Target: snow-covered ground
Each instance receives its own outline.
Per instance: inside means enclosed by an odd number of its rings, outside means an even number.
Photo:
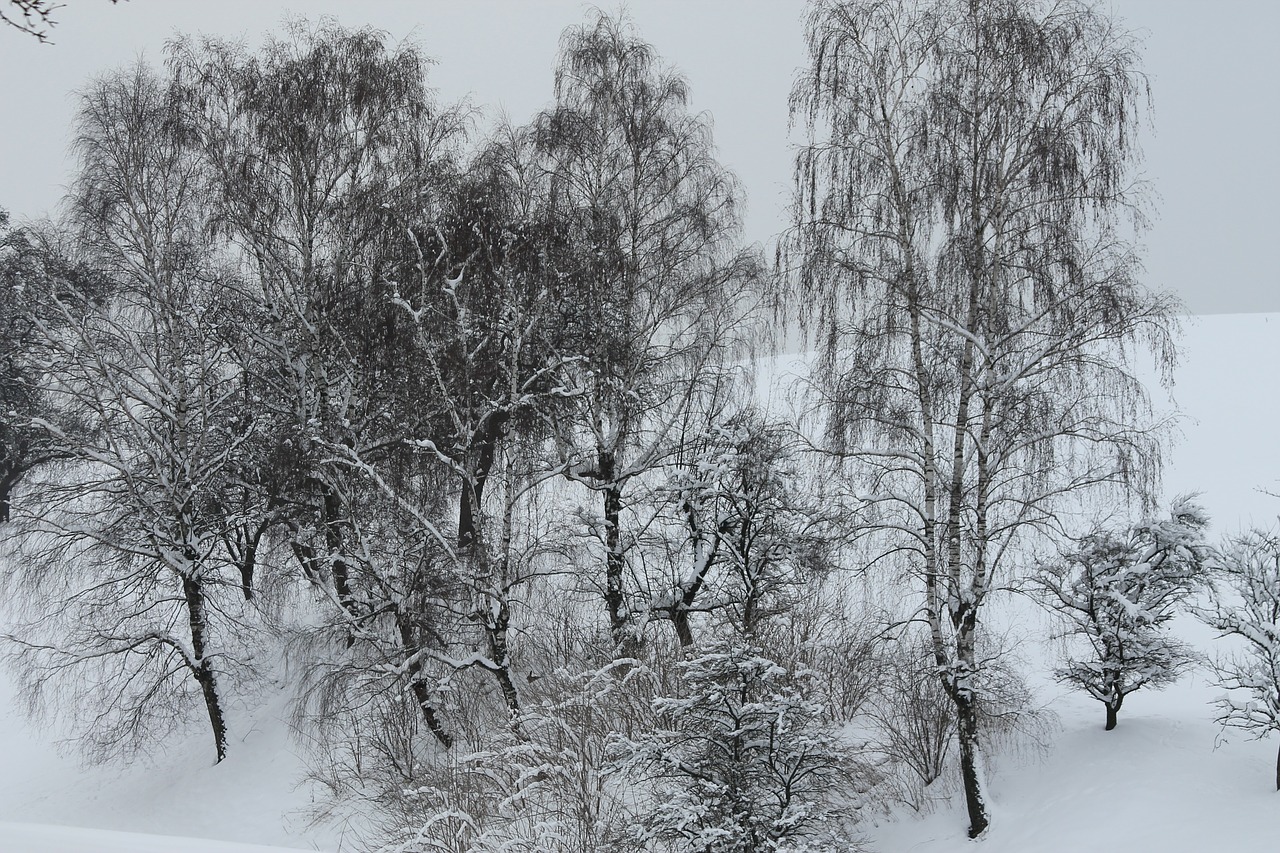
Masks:
[[[7,853],[274,853],[289,849],[284,848],[168,836],[62,826],[16,823],[0,823],[0,838]]]
[[[173,738],[165,753],[128,765],[84,766],[73,749],[58,749],[58,733],[30,724],[17,707],[10,678],[0,672],[0,849],[3,853],[127,851],[170,851],[176,853],[243,853],[264,849],[212,845],[202,839],[290,848],[338,851],[340,842],[333,832],[308,827],[306,810],[311,798],[301,781],[304,769],[284,722],[285,696],[274,698],[248,720],[242,712],[232,716],[233,737],[226,761],[214,766],[206,733],[196,728],[189,736]],[[162,836],[147,842],[134,832]]]
[[[1136,693],[1127,700],[1116,731],[1103,732],[1100,704],[1048,684],[1043,696],[1062,724],[1049,736],[1047,752],[1002,757],[992,769],[993,823],[987,836],[975,844],[966,838],[962,805],[958,796],[922,815],[903,810],[879,819],[867,834],[873,850],[894,853],[982,850],[986,853],[1064,853],[1097,849],[1178,853],[1185,851],[1274,851],[1280,829],[1280,793],[1274,791],[1276,741],[1257,742],[1215,726],[1209,701],[1218,693],[1198,671],[1162,693]],[[30,725],[18,711],[10,682],[0,674],[0,851],[7,853],[159,853],[238,853],[289,848],[342,850],[341,830],[307,826],[308,789],[298,784],[304,770],[283,724],[284,696],[278,697],[251,719],[240,719],[227,761],[212,767],[198,731],[195,744],[175,739],[166,754],[133,766],[83,768],[75,757],[56,750],[58,733]],[[1217,315],[1187,322],[1184,359],[1172,394],[1185,411],[1184,437],[1168,458],[1166,492],[1200,491],[1219,532],[1274,522],[1280,502],[1258,490],[1280,491],[1280,444],[1273,436],[1280,414],[1273,369],[1280,361],[1280,315]],[[1185,619],[1178,630],[1204,651],[1213,644],[1207,630]]]
[[[923,817],[899,812],[869,832],[872,849],[886,853],[945,853],[980,850],[984,853],[1075,853],[1088,850],[1147,851],[1154,853],[1199,853],[1205,851],[1268,853],[1277,849],[1280,823],[1280,792],[1274,791],[1276,741],[1257,742],[1230,730],[1225,735],[1213,721],[1209,700],[1220,691],[1206,686],[1200,672],[1161,692],[1131,694],[1114,731],[1103,731],[1103,706],[1081,694],[1060,694],[1049,704],[1063,722],[1046,755],[1003,761],[991,776],[992,823],[986,837],[976,844],[967,838],[961,797]]]

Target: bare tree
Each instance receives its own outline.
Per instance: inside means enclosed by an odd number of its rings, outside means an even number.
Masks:
[[[1257,531],[1230,540],[1216,556],[1213,573],[1222,584],[1215,589],[1209,606],[1198,610],[1196,615],[1224,636],[1243,641],[1243,650],[1219,657],[1212,662],[1219,686],[1238,692],[1218,698],[1218,723],[1248,731],[1258,738],[1280,731],[1280,538],[1273,532]],[[1280,791],[1280,755],[1277,751],[1276,788]]]
[[[736,252],[733,242],[738,230],[737,187],[728,172],[714,159],[708,121],[687,111],[688,87],[683,78],[662,67],[653,48],[639,39],[627,22],[596,13],[588,23],[564,32],[556,75],[556,107],[536,118],[536,130],[550,177],[550,204],[572,241],[576,293],[559,308],[561,321],[575,340],[570,350],[581,358],[566,362],[561,381],[580,401],[576,409],[558,423],[557,434],[570,478],[600,495],[600,514],[593,524],[604,551],[603,599],[615,648],[633,648],[638,640],[636,614],[647,615],[647,605],[635,605],[627,554],[636,537],[625,528],[630,486],[643,474],[663,464],[673,445],[683,415],[702,389],[743,311],[738,298],[755,273],[750,257]]]
[[[388,228],[438,208],[437,188],[450,174],[461,123],[456,112],[436,108],[425,82],[426,61],[413,46],[388,46],[385,34],[370,29],[346,30],[331,21],[314,26],[299,21],[288,25],[288,39],[270,39],[257,55],[232,42],[178,40],[170,46],[170,68],[184,99],[183,123],[203,160],[214,207],[211,226],[241,252],[243,271],[245,396],[267,424],[258,447],[261,472],[245,498],[256,506],[257,520],[240,539],[255,542],[265,527],[283,532],[302,572],[335,607],[334,616],[348,646],[383,620],[388,593],[366,557],[367,537],[356,528],[368,515],[355,502],[378,491],[349,464],[352,453],[365,462],[399,456],[405,476],[421,486],[435,475],[413,469],[404,443],[424,414],[408,403],[423,389],[416,365],[404,356],[411,331],[382,285],[380,252]],[[429,685],[410,672],[424,722],[443,745],[452,742],[439,719]],[[396,666],[417,660],[414,649],[404,649]]]
[[[197,166],[171,130],[172,103],[160,79],[142,64],[92,83],[82,97],[76,146],[82,158],[74,209],[85,251],[115,281],[113,297],[99,306],[63,283],[42,295],[60,316],[57,323],[37,321],[51,359],[46,392],[77,428],[41,419],[66,462],[32,481],[23,520],[30,563],[19,563],[20,582],[31,587],[26,603],[40,614],[15,638],[36,690],[50,674],[86,679],[97,701],[87,738],[104,749],[145,743],[151,726],[172,726],[194,693],[204,705],[219,761],[226,755],[227,735],[222,678],[238,667],[233,625],[239,616],[221,597],[226,584],[219,547],[226,518],[215,509],[237,453],[251,431],[237,402],[238,373],[221,338],[216,272],[200,238]]]
[[[0,209],[0,334],[4,355],[0,360],[0,524],[9,520],[13,493],[23,479],[41,466],[60,458],[61,452],[50,431],[39,425],[38,421],[58,421],[66,412],[55,409],[40,391],[41,377],[45,374],[49,356],[43,344],[42,328],[57,327],[62,313],[44,297],[50,293],[78,293],[91,303],[100,300],[110,289],[107,277],[75,256],[75,248],[64,232],[47,223],[34,226],[10,228],[8,214]]]
[[[669,544],[679,545],[671,590],[654,597],[654,615],[671,621],[681,646],[694,645],[692,619],[697,613],[718,614],[742,637],[757,637],[772,619],[791,609],[799,597],[813,594],[820,581],[836,569],[840,532],[817,506],[817,498],[804,490],[813,484],[802,481],[798,444],[791,429],[768,421],[754,408],[746,407],[722,420],[730,406],[715,406],[715,420],[702,434],[685,437],[678,455],[681,463],[667,481],[673,511],[683,522],[684,531],[663,530]]]
[[[822,0],[809,17],[810,68],[797,79],[791,106],[809,134],[797,160],[795,222],[782,256],[820,331],[821,356],[815,371],[828,412],[830,453],[857,474],[866,536],[919,580],[919,619],[928,624],[937,671],[956,709],[962,773],[972,836],[984,831],[989,819],[979,763],[979,615],[1002,570],[1032,536],[1054,533],[1062,501],[1100,486],[1147,492],[1158,469],[1158,445],[1146,419],[1146,391],[1128,367],[1134,340],[1145,340],[1167,369],[1172,302],[1141,287],[1133,248],[1122,239],[1120,214],[1138,214],[1141,195],[1132,177],[1136,123],[1145,90],[1133,39],[1098,9],[1081,3],[1028,0]]]
[[[470,658],[493,674],[512,719],[520,714],[519,696],[508,659],[511,609],[516,591],[531,579],[528,550],[539,535],[521,526],[516,516],[540,483],[563,474],[563,466],[545,463],[537,449],[545,441],[553,410],[566,408],[569,395],[558,381],[564,364],[575,357],[561,352],[563,328],[556,320],[566,287],[557,262],[562,256],[554,226],[546,210],[546,179],[533,160],[529,134],[505,127],[460,171],[439,214],[427,221],[407,222],[391,232],[384,286],[409,329],[408,339],[426,379],[412,405],[422,412],[406,441],[427,463],[441,465],[458,486],[449,490],[457,505],[456,538],[450,542],[457,577],[468,592],[456,605],[460,617],[478,628],[489,654]]]

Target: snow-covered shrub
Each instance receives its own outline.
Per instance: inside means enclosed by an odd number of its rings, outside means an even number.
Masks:
[[[543,699],[531,703],[503,736],[495,736],[489,746],[440,762],[423,774],[421,785],[403,791],[399,816],[384,850],[399,853],[591,853],[639,849],[639,841],[627,837],[626,829],[634,819],[625,781],[613,778],[607,754],[612,738],[633,736],[654,726],[648,697],[653,696],[654,671],[635,660],[614,662],[581,674],[551,673],[539,679]]]
[[[616,737],[614,766],[620,777],[651,785],[652,804],[632,829],[646,849],[735,853],[762,851],[838,851],[855,849],[845,833],[847,818],[861,806],[875,779],[875,771],[838,737],[816,695],[818,672],[782,666],[752,646],[720,642],[682,664],[682,694],[654,699],[661,728],[640,737]]]
[[[1054,672],[1058,679],[1084,690],[1107,707],[1106,730],[1113,729],[1125,696],[1139,689],[1164,687],[1177,679],[1196,659],[1189,649],[1171,636],[1165,628],[1180,603],[1203,582],[1208,549],[1203,540],[1209,517],[1190,497],[1176,499],[1168,518],[1148,520],[1123,530],[1100,528],[1079,540],[1073,549],[1061,551],[1057,559],[1040,564],[1035,581],[1046,604],[1066,620],[1065,636],[1084,639],[1087,652],[1070,658]]]
[[[1221,583],[1213,589],[1210,606],[1196,609],[1197,616],[1225,636],[1237,637],[1244,641],[1244,652],[1219,656],[1212,663],[1219,685],[1231,691],[1217,699],[1219,723],[1252,732],[1258,739],[1280,730],[1280,534],[1273,532],[1256,532],[1233,539],[1222,549],[1215,560],[1214,574]],[[1277,754],[1276,785],[1280,791],[1280,758]]]

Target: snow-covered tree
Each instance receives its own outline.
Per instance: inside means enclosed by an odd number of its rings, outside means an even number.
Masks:
[[[1209,520],[1204,510],[1188,496],[1174,501],[1168,518],[1143,521],[1124,530],[1100,528],[1078,540],[1073,548],[1059,552],[1058,559],[1042,563],[1034,580],[1047,605],[1066,621],[1065,636],[1083,639],[1088,653],[1070,657],[1055,672],[1057,679],[1085,690],[1106,707],[1106,731],[1114,728],[1125,697],[1142,688],[1158,688],[1174,682],[1196,659],[1190,649],[1171,635],[1167,625],[1183,601],[1204,582],[1208,552],[1203,536]]]
[[[52,407],[39,390],[49,355],[43,343],[43,329],[61,326],[62,309],[45,297],[51,292],[73,291],[95,302],[110,286],[102,271],[77,258],[65,231],[47,224],[11,228],[7,212],[0,208],[0,354],[0,459],[0,523],[9,520],[11,498],[21,480],[42,465],[57,459],[62,452],[48,430],[40,426],[38,421],[54,421],[66,414]]]
[[[367,28],[349,30],[328,19],[314,26],[297,20],[255,53],[241,43],[215,39],[177,38],[167,49],[185,137],[202,162],[210,206],[209,228],[240,260],[244,279],[237,355],[245,366],[243,396],[264,426],[254,448],[258,465],[244,477],[244,502],[256,518],[244,539],[255,541],[264,531],[286,540],[299,572],[327,606],[339,647],[367,635],[374,623],[403,624],[392,617],[406,580],[402,565],[370,563],[370,553],[423,554],[420,542],[375,544],[357,526],[371,518],[370,485],[348,461],[353,453],[364,463],[395,461],[398,476],[415,484],[417,498],[435,489],[434,458],[412,456],[405,441],[425,414],[417,403],[431,398],[422,364],[409,360],[411,327],[380,283],[387,261],[386,237],[411,218],[436,209],[439,179],[450,172],[459,126],[455,112],[437,107],[425,79],[426,58],[411,45],[391,45],[386,34]],[[422,720],[442,745],[451,742],[428,690],[418,688]],[[435,563],[423,559],[413,566],[411,588],[439,585]],[[411,684],[421,684],[415,642],[391,661],[408,667]],[[384,534],[399,521],[390,511],[377,521]],[[378,642],[400,644],[398,629]]]
[[[24,607],[29,619],[13,636],[29,688],[36,694],[61,677],[79,697],[67,705],[86,715],[85,739],[103,754],[140,746],[182,720],[191,705],[204,706],[219,761],[227,753],[226,677],[244,669],[245,622],[224,591],[239,584],[235,573],[228,573],[222,542],[234,519],[221,507],[238,455],[253,432],[253,418],[244,419],[237,394],[240,374],[221,333],[227,307],[202,235],[196,163],[169,129],[173,104],[157,75],[141,64],[94,81],[82,94],[77,143],[81,161],[72,208],[81,249],[111,281],[113,294],[99,305],[62,279],[40,295],[57,321],[36,320],[48,358],[42,392],[66,418],[40,421],[62,462],[27,483],[28,506],[19,514],[24,558],[15,562],[15,579],[26,592]]]
[[[819,673],[778,664],[757,648],[733,642],[720,642],[679,665],[681,693],[653,700],[661,728],[640,738],[618,738],[616,760],[620,773],[653,783],[655,798],[652,810],[635,826],[642,839],[660,849],[732,853],[794,850],[833,851],[847,849],[839,815],[847,816],[872,783],[874,771],[837,737],[817,700]]]
[[[1243,649],[1217,658],[1212,663],[1219,685],[1232,692],[1217,699],[1219,723],[1252,732],[1258,739],[1280,731],[1280,533],[1256,531],[1232,540],[1217,553],[1213,570],[1217,585],[1210,606],[1197,609],[1197,616],[1225,636],[1242,641]],[[1280,756],[1277,752],[1276,787],[1280,791]]]
[[[833,572],[836,546],[825,517],[801,486],[800,464],[791,429],[767,421],[759,411],[748,407],[723,422],[712,422],[702,434],[686,438],[680,451],[683,463],[670,477],[665,488],[684,529],[683,547],[678,550],[671,590],[654,595],[654,616],[671,620],[681,646],[695,644],[691,621],[695,613],[721,614],[741,636],[755,636],[764,623],[791,608],[805,583]],[[674,539],[679,535],[669,528],[666,532]]]
[[[652,697],[656,673],[635,660],[610,662],[603,667],[576,674],[562,670],[546,675],[537,688],[543,695],[522,710],[517,729],[442,769],[425,783],[404,792],[406,809],[417,813],[417,820],[406,824],[401,840],[389,849],[411,853],[593,853],[604,850],[620,853],[641,853],[640,842],[626,833],[637,809],[632,786],[613,774],[607,755],[617,734],[633,736],[653,728],[654,714],[647,697]]]
[[[862,529],[878,555],[917,578],[919,618],[929,626],[937,673],[956,711],[961,769],[972,836],[988,826],[979,741],[982,607],[1031,539],[1058,532],[1061,498],[1104,487],[1149,492],[1159,463],[1157,438],[1146,416],[1146,391],[1131,366],[1136,342],[1146,342],[1166,365],[1173,301],[1143,287],[1128,225],[1142,214],[1141,185],[1134,181],[1136,127],[1146,92],[1136,42],[1102,7],[1077,0],[821,0],[812,4],[807,31],[810,62],[792,89],[793,114],[810,132],[797,154],[794,227],[781,252],[821,344],[815,375],[828,417],[828,449],[854,479],[864,500]]]

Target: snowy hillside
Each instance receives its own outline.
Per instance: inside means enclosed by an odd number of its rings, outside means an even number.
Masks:
[[[1220,691],[1204,686],[1203,673],[1195,673],[1165,692],[1135,693],[1116,730],[1103,732],[1101,705],[1080,694],[1058,695],[1049,704],[1063,723],[1046,756],[1000,762],[992,776],[993,820],[989,835],[976,845],[965,836],[966,821],[959,801],[922,817],[898,813],[896,821],[886,821],[869,833],[873,850],[936,853],[980,849],[987,853],[1074,853],[1104,845],[1109,849],[1171,853],[1206,851],[1257,853],[1274,850],[1276,826],[1280,824],[1280,794],[1273,789],[1276,743],[1251,741],[1239,732],[1222,733],[1214,723],[1208,701]]]
[[[996,757],[992,768],[993,822],[987,837],[971,846],[959,796],[917,815],[906,808],[877,819],[866,838],[873,851],[934,853],[978,849],[996,853],[1075,851],[1099,848],[1139,851],[1271,851],[1280,825],[1280,794],[1273,790],[1277,743],[1251,741],[1239,732],[1221,733],[1208,702],[1221,691],[1207,686],[1199,670],[1164,692],[1134,694],[1114,732],[1103,732],[1101,705],[1036,676],[1042,699],[1059,718],[1044,751]],[[60,734],[24,722],[7,678],[0,678],[0,849],[8,853],[68,853],[74,851],[186,851],[193,853],[245,853],[264,849],[195,839],[335,851],[343,849],[341,827],[308,827],[309,791],[299,783],[304,770],[282,721],[286,697],[278,695],[254,719],[239,719],[233,729],[242,733],[222,765],[208,766],[202,746],[177,741],[151,764],[86,768],[56,748]],[[1280,443],[1275,442],[1274,364],[1280,363],[1280,314],[1203,317],[1186,325],[1184,361],[1172,393],[1187,416],[1183,440],[1168,457],[1166,493],[1200,491],[1219,533],[1270,521],[1280,509],[1280,501],[1257,490],[1280,491]],[[1178,630],[1201,651],[1210,650],[1212,638],[1205,628],[1184,620]],[[1030,646],[1022,651],[1029,660],[1050,660],[1053,650]],[[780,378],[771,386],[779,390],[795,384]]]

